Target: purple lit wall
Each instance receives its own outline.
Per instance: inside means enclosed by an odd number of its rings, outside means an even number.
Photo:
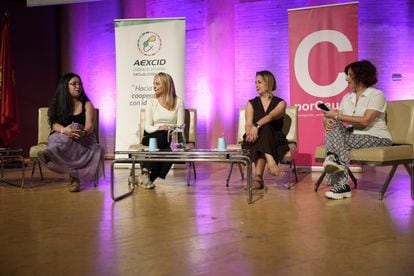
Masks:
[[[145,1],[119,0],[108,0],[99,2],[62,7],[62,45],[63,71],[78,71],[87,85],[86,89],[94,103],[101,111],[101,142],[108,153],[114,151],[116,86],[115,79],[115,49],[113,20],[117,18],[137,18],[186,17],[186,68],[185,103],[186,107],[196,108],[198,112],[197,141],[199,147],[214,147],[218,138],[223,132],[229,142],[235,142],[238,109],[245,106],[248,99],[256,95],[254,83],[256,71],[266,69],[272,71],[276,76],[278,84],[277,93],[289,103],[288,32],[287,9],[329,4],[344,3],[344,1],[303,1],[298,0],[288,1],[230,0],[224,1],[206,0],[191,1],[149,0]],[[372,60],[379,70],[379,82],[377,86],[384,91],[388,100],[414,98],[414,60],[411,48],[414,38],[414,0],[368,0],[359,2],[359,57]],[[396,77],[392,78],[393,74],[401,74],[403,78]]]

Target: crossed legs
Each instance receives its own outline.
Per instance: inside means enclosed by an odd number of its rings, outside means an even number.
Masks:
[[[262,189],[264,186],[263,176],[266,165],[267,163],[269,173],[274,176],[283,176],[285,173],[278,165],[271,154],[264,154],[261,158],[257,159],[254,165],[255,165],[255,169],[254,171],[255,175],[254,179],[253,188],[258,189]]]

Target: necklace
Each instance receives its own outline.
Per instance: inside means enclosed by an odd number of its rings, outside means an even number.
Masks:
[[[264,111],[268,111],[267,110],[271,101],[271,96],[269,97],[261,97],[261,101]]]

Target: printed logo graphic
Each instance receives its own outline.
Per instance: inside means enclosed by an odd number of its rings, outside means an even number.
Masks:
[[[148,56],[152,56],[156,54],[160,51],[162,45],[162,41],[160,37],[157,33],[153,32],[145,32],[139,37],[137,45],[139,50],[143,55]]]
[[[344,34],[338,31],[332,30],[320,30],[310,34],[301,41],[297,48],[294,60],[294,70],[297,82],[304,91],[309,94],[316,97],[331,97],[340,94],[347,87],[346,76],[344,72],[338,72],[335,80],[330,85],[319,85],[314,82],[309,71],[310,67],[308,63],[311,50],[319,43],[324,42],[329,42],[336,46],[337,52],[352,52],[353,49],[352,44],[348,37]]]

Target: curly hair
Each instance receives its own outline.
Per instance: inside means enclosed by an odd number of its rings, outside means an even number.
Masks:
[[[80,76],[74,73],[68,73],[63,75],[58,83],[55,94],[50,104],[48,111],[48,122],[52,129],[53,123],[63,123],[67,118],[73,114],[73,110],[72,99],[71,95],[69,94],[69,90],[68,86],[71,79],[75,77],[79,78],[81,80]],[[79,101],[80,101],[84,104],[89,100],[82,86],[82,91],[79,97]]]
[[[347,75],[350,68],[354,74],[353,79],[357,84],[362,84],[367,87],[369,87],[377,83],[377,70],[376,68],[370,61],[366,60],[360,60],[362,61],[357,61],[349,64],[345,67],[344,71]]]

